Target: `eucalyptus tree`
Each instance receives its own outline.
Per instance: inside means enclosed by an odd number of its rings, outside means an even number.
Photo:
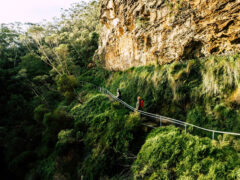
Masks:
[[[60,35],[63,40],[67,43],[69,48],[69,52],[75,64],[82,66],[86,66],[90,62],[95,51],[98,47],[98,35],[100,31],[101,27],[99,22],[100,10],[99,1],[92,1],[88,3],[84,2],[81,2],[77,4],[73,4],[72,7],[64,11],[59,22],[59,26],[63,28],[60,29]]]
[[[66,74],[69,73],[65,62],[66,62],[66,52],[67,54],[66,44],[65,46],[61,44],[61,47],[60,45],[58,37],[55,33],[46,31],[43,27],[39,26],[34,26],[30,28],[29,28],[28,32],[33,39],[36,43],[38,48],[39,53],[41,53],[41,59],[47,64],[52,67],[55,72],[60,75]]]
[[[38,50],[41,55],[41,59],[47,64],[52,67],[53,71],[59,75],[63,75],[65,74],[69,75],[73,73],[74,65],[86,66],[90,62],[93,55],[98,46],[98,34],[100,30],[99,15],[99,4],[97,1],[93,1],[89,3],[82,2],[74,4],[68,9],[63,11],[61,18],[55,18],[54,22],[41,25],[35,25],[29,28],[28,33],[38,46]]]

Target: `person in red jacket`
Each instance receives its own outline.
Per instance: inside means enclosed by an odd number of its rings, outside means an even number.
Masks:
[[[144,100],[140,99],[140,110],[143,110],[143,101]]]

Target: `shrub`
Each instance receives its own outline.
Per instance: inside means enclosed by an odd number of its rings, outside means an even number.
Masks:
[[[44,118],[44,114],[48,113],[48,109],[45,107],[46,106],[42,104],[38,106],[34,109],[34,120],[38,122],[38,123],[42,122],[43,118]]]
[[[63,93],[67,101],[71,102],[74,98],[75,96],[74,91],[78,84],[77,80],[76,79],[73,75],[69,75],[63,74],[65,75],[60,76],[57,78],[57,82],[58,90]]]
[[[148,135],[147,139],[137,156],[137,159],[132,166],[132,170],[134,174],[134,179],[181,179],[185,178],[190,179],[224,179],[229,176],[230,172],[234,170],[235,173],[239,168],[240,162],[238,154],[232,147],[228,146],[221,148],[214,146],[209,138],[200,138],[189,134],[183,133],[178,129],[170,125],[169,127],[159,128]]]
[[[73,136],[73,129],[68,129],[70,130],[61,130],[58,134],[58,139],[59,143],[64,143],[62,144],[68,143],[72,143],[76,140],[75,139]]]
[[[52,178],[56,170],[55,168],[56,160],[56,156],[54,153],[50,155],[45,159],[41,160],[37,163],[36,172],[37,176],[41,177],[39,178],[45,180],[49,179],[53,179]]]
[[[132,114],[131,112],[126,120],[125,127],[127,129],[131,129],[129,130],[135,129],[140,126],[141,126],[141,121],[140,114],[137,112],[133,112]]]
[[[85,177],[90,177],[94,178],[99,177],[106,174],[111,175],[119,171],[118,162],[124,162],[124,158],[118,158],[121,157],[123,153],[127,153],[130,144],[133,138],[133,133],[136,128],[140,125],[140,120],[139,115],[134,113],[128,116],[128,110],[125,109],[116,102],[111,103],[106,95],[98,95],[93,96],[87,101],[82,105],[77,105],[72,109],[72,113],[75,118],[75,130],[81,132],[81,136],[83,136],[85,146],[88,155],[85,157],[79,169],[79,174]]]

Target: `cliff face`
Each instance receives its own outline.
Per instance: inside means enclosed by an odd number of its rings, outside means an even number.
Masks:
[[[103,0],[101,6],[101,14],[100,18],[103,25],[102,33],[100,39],[100,46],[97,54],[101,54],[105,60],[105,64],[108,69],[123,70],[133,66],[152,64],[163,64],[182,59],[186,59],[210,55],[215,53],[219,54],[240,51],[240,0],[180,0],[176,1],[172,0]]]

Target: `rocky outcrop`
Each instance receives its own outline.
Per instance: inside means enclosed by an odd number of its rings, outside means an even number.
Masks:
[[[103,26],[98,53],[102,55],[105,61],[105,64],[108,69],[123,70],[133,66],[152,64],[163,64],[182,59],[182,60],[214,54],[230,53],[240,51],[240,0],[180,0],[176,1],[172,0],[103,0],[101,6],[101,14],[100,18]]]

